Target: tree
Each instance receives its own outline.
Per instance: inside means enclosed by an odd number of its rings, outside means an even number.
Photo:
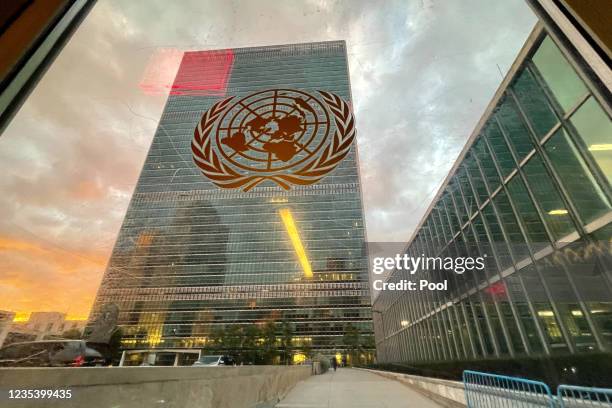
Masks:
[[[274,322],[270,321],[264,327],[262,331],[263,347],[263,359],[265,364],[273,364],[278,352],[276,340],[276,326]]]
[[[225,342],[226,336],[224,327],[219,327],[217,328],[213,328],[211,332],[209,337],[209,341],[206,348],[208,352],[214,353],[217,352],[224,352],[226,347],[225,346]]]
[[[355,359],[359,352],[361,348],[361,337],[358,329],[350,323],[345,327],[345,332],[342,340],[348,352],[351,357],[351,361],[355,361]]]
[[[228,354],[236,357],[240,362],[242,358],[241,354],[242,352],[242,328],[239,326],[233,325],[228,327],[225,331],[225,336],[223,340],[224,346],[224,351]]]
[[[66,339],[81,339],[82,334],[80,330],[75,328],[66,331],[62,333],[62,337]]]
[[[263,357],[259,347],[258,341],[261,336],[261,332],[257,325],[248,325],[244,330],[242,346],[243,350],[243,363],[257,364],[261,363]]]
[[[293,331],[294,333],[293,326],[289,322],[283,321],[280,328],[281,340],[281,345],[283,356],[284,363],[288,366],[291,362],[291,358],[293,349],[293,342],[292,344],[293,336]]]
[[[306,359],[311,360],[313,357],[313,351],[312,346],[310,342],[305,342],[302,347],[302,353],[305,355]]]

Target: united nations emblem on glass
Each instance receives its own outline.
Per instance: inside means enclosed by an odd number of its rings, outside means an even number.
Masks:
[[[240,188],[247,192],[267,179],[288,190],[294,185],[308,185],[316,183],[336,168],[349,152],[355,136],[354,118],[349,104],[337,95],[326,91],[319,91],[315,94],[294,89],[271,89],[250,94],[241,98],[233,96],[216,102],[203,116],[195,130],[192,145],[194,162],[208,179],[221,188]]]

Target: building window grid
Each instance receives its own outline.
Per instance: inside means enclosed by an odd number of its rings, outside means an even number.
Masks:
[[[499,213],[496,206],[494,205],[493,200],[502,190],[508,195],[506,184],[504,181],[501,186],[496,189],[495,195],[491,194],[490,205],[494,212],[501,231],[507,242],[508,241],[504,225],[500,221]],[[543,333],[541,333],[543,329],[541,326],[539,319],[536,318],[535,310],[531,304],[532,317],[539,330],[541,339],[543,339]],[[549,303],[552,298],[549,288],[546,285],[540,273],[538,273],[540,282],[545,288],[545,289]],[[522,226],[516,215],[516,210],[511,200],[509,200],[513,208],[514,213],[513,214],[520,226],[523,239],[525,239],[526,235],[524,231],[524,226]],[[488,145],[488,141],[484,140],[492,154],[491,156],[496,167],[498,174],[501,174],[493,151]],[[517,270],[516,265],[517,260],[514,257],[514,253],[509,247],[509,253],[515,270]],[[490,240],[491,234],[490,228],[484,218],[482,218]],[[522,287],[524,289],[523,294],[527,299],[530,299],[528,291],[526,291],[524,283],[523,283]],[[504,135],[504,142],[508,145],[507,137],[502,128],[502,132]],[[514,152],[511,148],[510,151],[513,157],[516,164],[516,157]],[[544,345],[545,350],[549,353],[549,350],[546,343]],[[519,279],[523,282],[522,278],[522,274],[518,273]],[[519,320],[518,318],[518,314],[516,314],[515,318],[518,324]],[[532,260],[533,263],[533,254],[530,249]],[[519,323],[519,327],[523,327],[522,322]],[[517,171],[521,172],[520,167]],[[522,120],[526,120],[523,116]],[[495,256],[496,260],[499,257]],[[524,346],[527,346],[526,342]],[[529,351],[529,348],[525,349]]]
[[[512,197],[507,190],[506,184],[514,177],[521,177],[534,203],[543,224],[549,237],[552,237],[551,233],[547,224],[542,217],[541,210],[534,199],[530,184],[527,181],[522,171],[523,166],[533,154],[537,154],[539,152],[544,161],[548,171],[550,172],[565,201],[571,204],[570,209],[576,224],[578,224],[581,230],[581,236],[585,237],[584,225],[586,223],[579,219],[573,205],[570,201],[562,183],[551,164],[546,154],[541,147],[548,138],[562,126],[570,135],[572,142],[576,145],[580,152],[582,158],[587,164],[591,172],[595,177],[599,185],[605,192],[608,197],[610,196],[609,188],[598,167],[588,153],[585,152],[585,147],[579,143],[576,143],[577,138],[571,126],[567,126],[567,121],[576,110],[592,95],[589,93],[582,97],[576,105],[565,114],[559,114],[559,108],[551,104],[556,115],[559,121],[541,140],[538,140],[529,122],[526,118],[522,105],[509,86],[506,91],[509,96],[512,97],[519,111],[519,113],[529,130],[530,135],[535,141],[537,147],[519,162],[518,162],[514,148],[508,141],[503,125],[498,122],[499,127],[504,135],[505,141],[512,155],[516,165],[516,169],[504,180],[500,180],[502,186],[498,187],[494,192],[489,191],[489,199],[482,204],[478,212],[490,202],[499,222],[499,215],[491,200],[501,191],[504,191],[508,197]],[[525,284],[520,274],[518,274],[521,284],[521,289],[526,299],[533,319],[539,335],[544,347],[545,352],[549,352],[548,343],[544,341],[540,322],[535,316],[535,310],[530,299],[529,294],[525,287]],[[523,344],[527,353],[530,354],[530,348],[524,337],[523,327],[519,317],[517,311],[513,309],[513,318],[518,328],[520,328]],[[550,104],[550,93],[543,84],[537,73],[534,76],[533,72],[538,70],[533,68],[531,61],[527,61],[525,65],[524,69],[532,69],[532,73],[545,93],[547,99]],[[526,242],[529,242],[523,223],[520,217],[516,216],[516,209],[511,198],[509,201],[512,207],[514,217]],[[450,243],[447,236],[443,233],[436,233],[436,239],[443,237],[447,247]],[[593,335],[598,335],[598,330],[589,318],[588,322]],[[565,340],[571,348],[570,337],[566,330],[561,327],[564,334]],[[460,227],[461,231],[468,226],[473,220],[473,215],[468,214],[469,221]],[[448,218],[455,216],[460,219],[460,214],[455,207],[455,214],[446,214]],[[472,183],[470,183],[472,190],[472,194],[477,198],[479,197]],[[532,247],[528,245],[529,251],[533,262],[533,256]],[[514,258],[514,253],[510,251],[515,267],[517,262]],[[589,314],[586,309],[586,306],[582,305],[584,308],[583,312],[587,317]],[[438,214],[439,219],[443,226],[442,214]],[[451,241],[461,234],[457,231]],[[490,183],[485,183],[487,190],[491,188]],[[500,318],[500,324],[505,325],[504,319]],[[452,195],[448,195],[455,205],[454,198]],[[505,234],[504,226],[500,224],[501,230]],[[550,306],[556,309],[554,300]],[[481,177],[485,180],[487,179],[481,172]],[[464,201],[464,208],[469,209],[470,207],[466,206]],[[470,341],[471,346],[474,347],[473,341]],[[496,160],[493,160],[496,166],[498,166]],[[440,244],[435,252],[438,253]],[[466,175],[470,175],[469,171],[466,171]],[[453,225],[449,218],[449,225]],[[548,293],[549,300],[551,298],[550,293]],[[499,316],[503,315],[497,310]],[[477,154],[472,156],[477,159]],[[475,324],[478,332],[478,324]],[[469,328],[467,334],[471,334]],[[439,201],[444,203],[443,198]],[[465,307],[462,308],[465,314]],[[441,227],[442,232],[445,229]],[[576,292],[575,288],[571,289]],[[490,147],[487,147],[491,152]],[[540,279],[542,280],[541,274]]]
[[[482,309],[486,324],[486,326],[489,331],[489,338],[491,338],[495,355],[499,357],[500,353],[500,348],[496,336],[494,335],[495,331],[492,323],[488,308],[482,296],[482,292],[477,290],[477,297]],[[462,227],[459,231],[459,235],[463,240],[463,242],[466,242],[464,233]],[[455,209],[459,206],[454,197],[451,196],[451,201],[455,208]],[[463,256],[462,251],[458,250],[456,256]],[[466,223],[463,227],[468,227],[466,226],[470,223]],[[476,280],[474,279],[477,288],[478,286]]]
[[[558,113],[560,108],[550,102],[550,95],[538,74],[532,74],[536,81],[544,91],[548,101],[551,105],[559,123],[554,127],[540,141],[534,135],[533,130],[529,127],[531,136],[535,138],[536,144],[536,150],[550,175],[553,182],[559,191],[563,200],[569,211],[570,216],[578,230],[579,235],[586,240],[590,239],[585,230],[586,221],[582,219],[564,184],[550,160],[547,153],[542,146],[561,128],[570,133],[570,143],[577,147],[582,160],[587,163],[588,169],[595,178],[600,187],[603,187],[604,194],[610,199],[609,188],[605,188],[606,184],[589,154],[585,154],[584,148],[575,141],[580,139],[575,135],[571,126],[567,126],[569,118],[591,94],[584,95],[579,102],[565,114]],[[557,318],[557,323],[571,352],[575,351],[573,339],[562,318],[557,304],[554,300],[551,304]],[[604,349],[599,330],[594,323],[584,302],[578,301],[592,333],[596,340],[600,349]],[[577,299],[581,298],[567,269],[563,268],[572,290]],[[519,102],[519,110],[524,119],[525,115]],[[531,186],[526,182],[526,186],[531,195]],[[564,245],[563,241],[557,241],[556,246]],[[518,101],[515,95],[510,91],[514,98]],[[539,269],[537,263],[535,268]]]
[[[548,297],[548,301],[558,317],[557,321],[564,336],[566,336],[565,341],[572,352],[574,352],[574,341],[561,316],[557,302],[551,293],[547,283],[541,273],[535,259],[532,246],[527,245],[530,257],[536,268],[539,277]],[[571,289],[577,299],[582,312],[586,319],[590,329],[597,342],[600,351],[605,349],[601,338],[593,322],[585,304],[581,299],[580,294],[571,275],[565,266],[561,266]],[[509,198],[515,220],[518,224],[525,241],[530,242],[522,219],[518,215],[518,211],[510,193],[507,188],[506,182],[502,187]],[[531,187],[529,183],[524,183],[537,210],[541,222],[544,226],[549,238],[553,241],[551,232],[543,218],[541,210],[536,200],[532,199]],[[545,339],[539,320],[536,318],[534,312],[534,320],[540,333],[541,341]],[[518,173],[516,177],[521,177],[525,182],[525,176],[520,165],[517,169]],[[510,145],[508,134],[505,131],[503,126],[500,126],[506,142]],[[528,131],[533,141],[537,143],[534,132]],[[515,150],[511,149],[511,153],[514,157],[514,161],[518,162]],[[551,352],[545,340],[543,344],[546,352]],[[529,300],[529,294],[525,289],[524,294]],[[522,274],[518,275],[523,287]],[[552,133],[556,132],[557,127],[553,127]],[[571,112],[575,111],[576,107],[569,111]],[[554,169],[550,166],[549,171]],[[551,95],[547,93],[547,98]],[[555,110],[561,109],[557,107]],[[572,113],[568,113],[568,117]],[[514,262],[516,266],[516,258]],[[523,121],[526,118],[522,117]]]
[[[439,322],[436,318],[431,320],[427,319],[430,326],[428,334],[431,339],[430,342],[434,359],[438,360],[443,358],[443,356],[438,339],[441,341],[441,332]],[[435,303],[428,299],[429,297],[427,293],[419,292],[419,303],[420,315],[425,316],[433,307],[435,310]],[[417,258],[422,251],[422,244],[421,242],[422,236],[419,232],[415,241],[414,251],[412,256]],[[438,335],[434,335],[436,331]]]
[[[453,329],[449,327],[449,323],[444,309],[440,314],[440,318],[442,321],[443,333],[446,343],[444,346],[446,350],[450,355],[451,359],[456,355],[458,355],[458,349]],[[424,254],[428,254],[436,253],[436,246],[433,241],[431,228],[427,227],[422,229],[424,238],[426,245]],[[446,303],[442,293],[437,291],[426,291],[432,293],[433,297],[438,305],[439,308]],[[435,271],[427,271],[427,278],[430,280],[436,281],[435,276],[434,277]],[[452,338],[452,341],[448,338]]]
[[[512,316],[512,320],[509,322],[504,318],[504,314],[500,307],[499,302],[495,302],[497,312],[500,318],[500,321],[506,333],[506,340],[511,355],[515,352],[511,337],[509,333],[507,325],[513,323],[515,328],[518,330],[521,340],[523,348],[528,355],[530,351],[526,333],[518,312],[513,293],[507,289],[509,288],[506,277],[502,274],[501,265],[498,264],[497,269],[498,272],[489,277],[488,282],[492,282],[493,279],[499,279],[495,282],[500,282],[506,290],[507,301],[510,306]],[[487,240],[492,251],[496,251],[495,247],[492,243],[492,236],[490,227],[483,217],[483,225]],[[506,242],[510,242],[507,235],[504,227],[501,222],[501,218],[496,206],[490,203],[494,211],[496,219],[499,225]],[[481,246],[480,239],[476,236],[479,246]],[[516,262],[513,257],[513,263],[516,264]],[[512,257],[511,247],[509,249]],[[526,295],[523,291],[522,296]],[[494,256],[497,260],[497,256]]]

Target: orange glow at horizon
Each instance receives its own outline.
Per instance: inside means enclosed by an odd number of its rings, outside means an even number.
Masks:
[[[16,239],[0,235],[0,310],[15,311],[14,322],[28,322],[31,312],[53,311],[67,314],[66,320],[86,320],[88,316],[109,255],[101,251],[68,249],[57,246],[55,244],[26,239]]]
[[[28,322],[30,318],[32,313],[39,312],[58,312],[62,313],[62,310],[48,310],[42,311],[36,310],[38,311],[28,312],[21,311],[15,312],[15,316],[12,322],[21,323]],[[67,315],[65,321],[84,321],[88,319],[88,317],[71,315]]]

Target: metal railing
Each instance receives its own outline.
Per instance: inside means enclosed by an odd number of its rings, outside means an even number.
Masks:
[[[555,401],[548,385],[541,382],[515,377],[505,376],[467,370],[463,372],[463,379],[467,404],[468,408],[535,407],[541,407],[556,408]]]
[[[466,370],[462,373],[466,400],[468,408],[538,407],[561,408],[588,408],[592,407],[605,408],[612,408],[612,389],[564,385],[560,385],[557,389],[557,395],[553,395],[548,385],[542,382],[527,379]]]
[[[560,385],[557,390],[557,403],[559,408],[576,408],[589,407],[612,408],[612,389],[598,388],[564,385]]]

